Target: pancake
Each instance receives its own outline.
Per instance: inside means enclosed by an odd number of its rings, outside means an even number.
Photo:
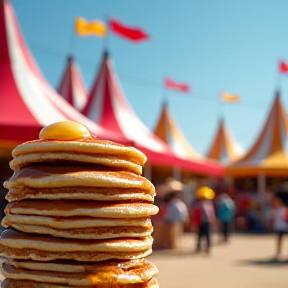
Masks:
[[[125,171],[95,171],[95,168],[89,167],[59,166],[34,166],[30,167],[27,167],[14,172],[13,176],[3,184],[8,189],[13,189],[21,186],[25,186],[33,188],[67,187],[92,187],[125,188],[136,188],[150,191],[151,194],[154,194],[155,189],[152,183],[144,177]]]
[[[114,157],[110,156],[94,156],[82,154],[78,153],[78,154],[74,153],[44,152],[40,153],[31,153],[18,156],[10,162],[10,168],[13,170],[17,170],[26,166],[33,164],[40,163],[59,164],[59,162],[66,163],[73,163],[75,166],[78,163],[85,163],[101,165],[120,169],[125,170],[141,175],[142,173],[142,166],[135,164],[131,162]]]
[[[14,158],[21,155],[26,154],[44,152],[44,153],[51,152],[60,152],[77,153],[89,155],[104,156],[108,158],[110,155],[116,158],[126,160],[141,166],[144,166],[147,158],[142,152],[138,150],[133,147],[125,146],[111,141],[103,140],[98,139],[94,137],[90,137],[86,138],[82,138],[75,140],[64,141],[62,140],[45,140],[45,139],[29,141],[19,145],[11,152]]]
[[[146,237],[138,239],[130,238],[119,239],[95,240],[79,240],[50,237],[45,235],[31,234],[22,233],[11,229],[6,229],[1,235],[0,244],[11,248],[18,249],[35,249],[43,251],[60,252],[85,251],[96,252],[132,252],[143,251],[151,248],[153,240],[151,236]]]
[[[157,206],[147,203],[139,203],[135,202],[127,203],[107,203],[103,202],[78,200],[79,201],[67,200],[57,200],[53,201],[45,200],[20,200],[22,201],[9,202],[5,209],[5,214],[32,215],[45,216],[64,217],[85,216],[107,218],[142,218],[157,214],[159,210]]]
[[[29,262],[25,265],[25,261],[18,263],[4,263],[1,270],[2,274],[6,277],[21,280],[30,280],[40,282],[63,284],[74,286],[93,286],[113,283],[114,284],[121,285],[139,283],[144,283],[148,281],[157,274],[158,271],[155,265],[146,261],[130,261],[126,264],[125,262],[104,262],[104,264],[97,264],[78,266],[83,268],[83,271],[73,272],[72,271],[66,272],[60,271],[64,269],[58,264],[51,263],[48,265],[41,261],[39,266],[43,268],[47,267],[51,270],[41,269],[37,269],[37,262]],[[73,271],[73,264],[66,267],[70,267]],[[28,270],[25,266],[31,267]],[[56,270],[57,267],[61,270]]]
[[[61,285],[49,283],[34,282],[34,281],[8,279],[6,278],[1,284],[1,288],[67,288],[71,287],[76,288],[83,288],[83,286],[73,286]],[[146,283],[128,284],[122,285],[118,287],[116,286],[118,288],[159,288],[159,286],[154,277],[147,282]],[[108,285],[102,285],[97,287],[100,288],[111,288],[111,283],[107,286]]]
[[[65,229],[67,230],[53,228],[37,225],[33,225],[19,224],[7,221],[3,218],[2,225],[5,227],[9,227],[25,233],[31,233],[51,235],[51,236],[58,237],[77,239],[101,239],[124,238],[130,237],[133,238],[142,238],[148,236],[150,236],[153,231],[152,227],[149,228],[133,226],[124,227],[126,226],[112,227],[95,227],[72,229]]]
[[[96,270],[107,269],[112,270],[108,267],[112,267],[115,273],[115,267],[119,268],[123,271],[138,271],[138,276],[144,281],[149,279],[156,274],[158,270],[155,265],[145,259],[141,259],[122,261],[121,260],[113,261],[96,262],[88,263],[79,262],[71,260],[62,260],[46,262],[26,260],[4,259],[2,263],[5,263],[13,266],[19,268],[34,270],[49,271],[69,273],[91,273],[92,270],[95,273]],[[141,273],[139,273],[139,269],[143,269]]]
[[[129,219],[121,218],[117,219],[105,218],[81,217],[71,217],[67,218],[61,217],[51,217],[27,215],[17,215],[9,214],[4,217],[2,225],[10,225],[10,223],[20,224],[35,225],[40,225],[53,228],[60,229],[73,229],[86,227],[111,227],[132,226],[145,227],[148,229],[152,228],[152,224],[150,218],[141,218]]]
[[[155,192],[151,189],[150,191],[138,188],[108,188],[86,187],[71,187],[49,188],[33,188],[21,186],[14,189],[10,189],[6,195],[5,199],[10,202],[25,199],[46,199],[50,200],[65,199],[79,199],[86,200],[109,201],[115,201],[134,200],[149,202],[151,203],[154,202],[154,196]]]
[[[70,259],[80,261],[102,261],[112,259],[137,259],[145,257],[151,253],[153,238],[150,236],[142,238],[125,238],[98,240],[69,239],[52,237],[43,235],[22,233],[7,228],[2,234],[0,240],[0,255],[4,257],[9,257],[17,259],[28,259],[49,261],[56,259]]]
[[[23,259],[21,260],[29,259],[37,261],[50,261],[60,259],[68,259],[85,262],[93,262],[104,261],[114,259],[124,260],[139,259],[149,256],[152,252],[152,248],[145,251],[133,252],[81,252],[77,251],[73,252],[50,252],[42,251],[34,249],[16,249],[7,247],[0,244],[0,253],[3,257],[17,259]]]

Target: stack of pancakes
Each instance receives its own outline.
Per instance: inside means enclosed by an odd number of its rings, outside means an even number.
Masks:
[[[141,175],[146,156],[136,149],[111,142],[85,136],[85,137],[71,140],[43,139],[27,142],[16,147],[13,152],[13,159],[9,165],[14,171],[12,178],[3,184],[9,191],[6,198],[9,202],[5,210],[6,215],[1,224],[7,228],[2,234],[0,241],[0,252],[4,259],[1,272],[6,278],[0,287],[11,288],[93,287],[105,287],[134,288],[159,287],[154,277],[157,273],[157,268],[145,259],[152,251],[152,227],[150,216],[157,213],[158,209],[153,203],[155,191],[153,185]]]

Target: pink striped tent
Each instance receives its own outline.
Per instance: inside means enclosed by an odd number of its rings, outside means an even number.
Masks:
[[[117,135],[94,123],[69,105],[47,82],[41,73],[34,60],[21,34],[17,20],[10,2],[1,0],[0,3],[0,150],[0,154],[10,153],[14,146],[21,142],[33,139],[37,139],[41,128],[54,122],[65,120],[71,120],[79,122],[85,125],[92,133],[100,138],[104,138],[126,143],[123,137]]]
[[[83,110],[83,114],[95,122],[109,130],[121,135],[128,141],[132,141],[135,147],[147,155],[148,163],[156,165],[183,168],[201,174],[222,176],[223,170],[218,164],[210,165],[196,161],[193,161],[187,158],[176,155],[172,149],[167,144],[154,134],[142,123],[128,103],[123,93],[117,76],[113,68],[113,62],[109,59],[107,51],[105,52],[101,66],[88,97],[87,103]]]
[[[86,103],[87,99],[87,93],[78,65],[71,55],[67,60],[67,64],[65,69],[57,91],[69,104],[79,111],[83,108]]]

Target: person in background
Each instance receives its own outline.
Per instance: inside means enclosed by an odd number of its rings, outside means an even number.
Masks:
[[[201,251],[201,243],[203,236],[206,241],[206,246],[205,251],[208,255],[210,253],[211,239],[211,227],[215,221],[216,218],[215,213],[215,209],[211,199],[214,199],[215,195],[214,191],[210,187],[204,186],[199,188],[196,192],[196,202],[195,200],[192,214],[193,222],[197,231],[197,235],[196,248],[195,252],[198,253]]]
[[[282,183],[279,190],[277,191],[276,196],[277,197],[282,200],[282,201],[287,208],[288,206],[288,182],[283,182],[285,183]]]
[[[164,188],[163,188],[166,192],[165,200],[167,204],[165,215],[163,216],[163,220],[165,224],[166,232],[166,239],[167,245],[166,243],[167,248],[174,249],[179,249],[179,242],[183,232],[184,223],[188,220],[188,210],[186,205],[182,199],[182,194],[183,184],[175,179],[170,179],[164,184]]]
[[[230,196],[226,193],[222,191],[221,191],[219,195],[217,197],[215,201],[217,218],[219,222],[220,234],[221,232],[222,237],[221,241],[227,242],[229,234],[230,226],[235,214],[235,206],[234,202]]]
[[[187,207],[191,207],[192,204],[195,199],[195,193],[197,189],[196,185],[196,181],[188,178],[184,178],[183,183],[183,200]],[[189,217],[188,221],[185,222],[184,228],[184,232],[191,232],[190,217],[191,216],[189,212]]]
[[[273,202],[272,217],[272,226],[277,235],[276,238],[276,251],[275,258],[274,258],[276,261],[280,259],[279,258],[281,254],[283,239],[284,234],[288,234],[288,209],[285,205],[282,199],[276,196]]]
[[[261,222],[264,232],[271,232],[272,229],[271,224],[272,205],[271,204],[275,194],[273,187],[266,187],[266,191],[265,192],[262,196],[260,200],[261,202]]]
[[[153,231],[152,235],[154,240],[153,243],[153,249],[164,249],[165,247],[164,233],[165,229],[165,224],[163,218],[166,212],[167,206],[167,204],[164,198],[164,195],[161,189],[161,185],[156,185],[158,186],[155,186],[156,191],[156,195],[154,198],[154,205],[158,206],[159,210],[157,214],[152,216],[151,219],[153,226]]]

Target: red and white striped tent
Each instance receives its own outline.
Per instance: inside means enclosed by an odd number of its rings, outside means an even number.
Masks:
[[[9,1],[0,0],[0,148],[1,154],[10,153],[14,146],[21,142],[38,138],[38,134],[42,127],[58,121],[67,120],[71,120],[79,122],[85,125],[94,134],[101,138],[109,139],[126,143],[124,139],[105,129],[94,123],[69,105],[56,91],[51,88],[42,75],[31,55],[21,34],[15,14]]]
[[[221,167],[217,166],[210,167],[199,162],[181,158],[176,155],[170,147],[154,134],[142,123],[128,103],[123,93],[117,76],[114,71],[112,62],[109,58],[107,52],[104,52],[102,63],[89,95],[87,103],[83,110],[83,114],[102,126],[116,133],[121,134],[124,138],[133,142],[133,145],[147,155],[148,163],[156,165],[175,167],[191,170],[201,174],[222,175],[223,171]]]
[[[79,111],[81,111],[85,105],[87,100],[87,92],[78,66],[72,56],[67,57],[67,64],[60,82],[59,86],[57,90],[60,95],[72,106]]]
[[[225,172],[228,176],[239,177],[257,176],[258,175],[275,177],[287,177],[288,173],[288,122],[286,114],[280,100],[280,94],[277,92],[269,113],[261,132],[249,151],[239,160],[226,167]]]
[[[221,118],[219,121],[218,127],[209,150],[206,156],[211,159],[215,160],[225,165],[227,165],[239,159],[244,153],[244,151],[242,147],[235,140],[231,134],[228,130],[224,123],[224,120]]]

